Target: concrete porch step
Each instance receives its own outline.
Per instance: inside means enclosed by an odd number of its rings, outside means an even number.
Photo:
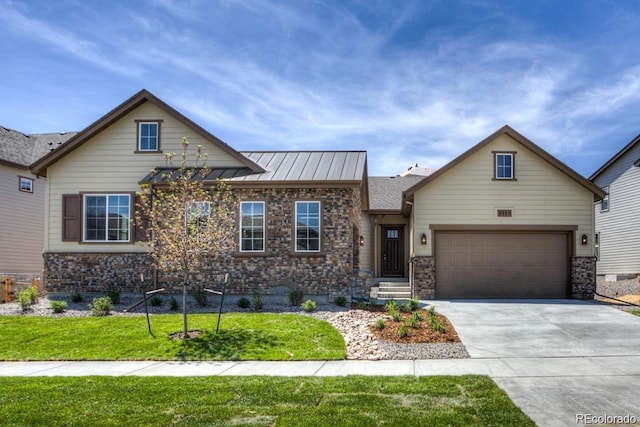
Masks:
[[[389,299],[411,299],[411,288],[409,282],[380,282],[378,286],[377,293],[377,298],[382,300]]]

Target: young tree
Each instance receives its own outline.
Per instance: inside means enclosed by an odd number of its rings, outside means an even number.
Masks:
[[[173,166],[175,153],[165,154],[167,167],[159,171],[152,171],[149,182],[142,183],[137,199],[136,223],[143,228],[146,244],[155,269],[165,273],[178,275],[182,278],[183,310],[183,329],[184,339],[188,338],[187,306],[187,290],[193,277],[207,261],[231,249],[233,240],[235,215],[233,200],[229,185],[220,179],[206,180],[212,169],[206,164],[207,156],[202,151],[201,146],[197,146],[194,158],[190,161],[189,142],[184,136],[179,167]]]

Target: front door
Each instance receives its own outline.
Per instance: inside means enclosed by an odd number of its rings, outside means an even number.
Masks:
[[[403,240],[404,228],[403,226],[382,226],[382,267],[381,272],[383,277],[404,277],[404,244]]]

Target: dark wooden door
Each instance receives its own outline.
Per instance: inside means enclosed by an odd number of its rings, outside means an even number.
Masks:
[[[382,276],[391,277],[404,277],[404,243],[403,241],[404,227],[400,226],[382,226]]]

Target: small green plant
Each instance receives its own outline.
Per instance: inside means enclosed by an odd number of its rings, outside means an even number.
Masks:
[[[419,322],[423,320],[422,316],[418,311],[414,311],[411,316],[411,318],[415,320],[417,322]]]
[[[412,315],[407,321],[407,326],[408,326],[413,329],[418,329],[420,328],[420,324],[418,320],[416,320]]]
[[[358,307],[358,309],[362,310],[366,310],[368,307],[368,306],[367,302],[363,300],[359,300],[357,303]]]
[[[394,300],[390,300],[385,303],[385,309],[390,315],[392,312],[396,312],[398,311],[398,307],[396,302]]]
[[[244,297],[243,297],[237,300],[237,306],[244,309],[246,308],[250,308],[251,304],[251,303],[248,298]]]
[[[263,306],[263,302],[261,294],[259,292],[255,291],[252,295],[253,301],[253,310],[258,311],[262,310]]]
[[[92,303],[89,306],[92,316],[99,317],[106,316],[110,314],[112,307],[112,301],[109,296],[94,298]]]
[[[428,310],[429,316],[435,316],[435,306],[431,306]]]
[[[22,290],[18,293],[18,301],[23,311],[27,311],[29,309],[33,302],[32,297],[33,299],[32,294],[34,293],[34,289],[33,287],[29,287]]]
[[[439,333],[444,333],[446,329],[440,320],[435,312],[435,306],[433,306],[428,310],[429,318],[429,322],[431,329]]]
[[[289,301],[292,306],[298,306],[302,303],[303,297],[303,292],[299,289],[291,289],[288,294]]]
[[[385,325],[385,323],[383,319],[378,319],[375,324],[375,328],[378,330],[380,330],[384,329]]]
[[[400,322],[401,320],[401,315],[399,311],[396,311],[389,313],[390,317],[391,317],[392,321],[396,322]]]
[[[67,306],[67,304],[65,301],[53,300],[49,302],[54,313],[60,313],[64,312]]]
[[[120,293],[117,289],[113,288],[111,288],[107,293],[107,297],[109,297],[112,304],[116,305],[120,303]]]
[[[301,304],[302,309],[306,312],[312,312],[316,310],[317,306],[316,302],[312,300],[307,300]]]
[[[172,296],[169,300],[169,307],[171,311],[178,311],[179,309],[179,304],[176,298]]]
[[[398,330],[398,334],[399,338],[404,338],[408,336],[408,329],[406,325],[401,325],[399,329]]]
[[[401,311],[407,313],[411,312],[412,311],[412,307],[410,302],[409,301],[405,301],[400,308]]]
[[[195,289],[194,294],[194,298],[197,304],[201,307],[205,307],[207,304],[207,292],[205,291],[203,286],[197,286]]]
[[[156,295],[152,297],[151,297],[149,301],[150,305],[154,307],[158,307],[162,305],[163,301],[161,297]]]
[[[70,294],[70,298],[71,302],[76,303],[78,303],[83,302],[84,298],[82,294],[77,291],[74,291]]]
[[[338,296],[334,299],[334,303],[338,306],[342,307],[346,306],[347,302],[347,300],[345,296]]]
[[[412,298],[410,301],[410,303],[411,311],[414,312],[418,310],[420,306],[420,302],[418,298]]]

